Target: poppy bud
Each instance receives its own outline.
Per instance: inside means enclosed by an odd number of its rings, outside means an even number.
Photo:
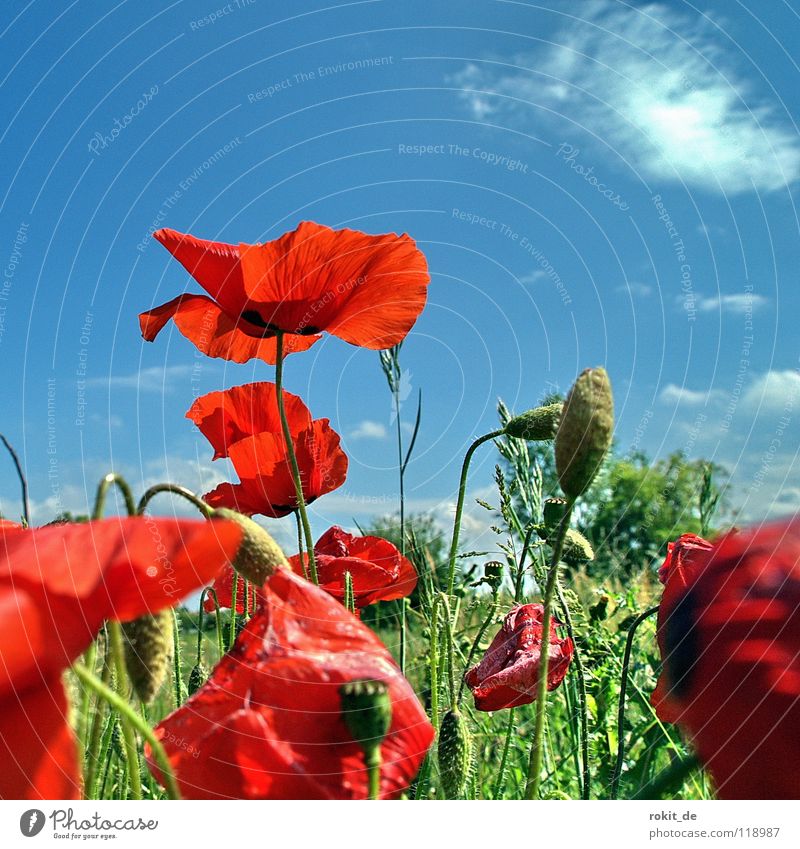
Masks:
[[[443,716],[438,747],[438,761],[442,787],[448,799],[456,799],[464,796],[471,766],[472,752],[472,738],[465,719],[457,709],[451,709]]]
[[[532,409],[512,418],[505,426],[505,433],[510,436],[530,441],[552,440],[556,434],[561,416],[563,404],[559,402]]]
[[[156,614],[147,614],[135,620],[121,624],[125,640],[125,656],[126,668],[135,692],[141,701],[146,704],[150,703],[166,679],[172,654],[173,642],[173,627],[172,610],[166,609]]]
[[[611,444],[614,420],[612,390],[606,371],[602,368],[586,369],[577,379],[566,400],[555,440],[555,455],[557,472],[562,491],[569,499],[575,499],[584,493],[594,478]]]
[[[549,530],[555,529],[560,523],[566,511],[567,503],[565,499],[558,497],[545,499],[543,506],[543,517],[545,526]]]
[[[568,562],[578,562],[593,561],[595,556],[593,549],[589,541],[577,530],[570,528],[566,532],[562,554],[562,558]]]
[[[384,682],[376,680],[357,680],[343,684],[339,689],[343,718],[350,732],[363,749],[368,763],[373,755],[377,752],[391,725],[392,707],[388,687]]]
[[[268,532],[249,517],[228,508],[219,508],[213,512],[212,517],[233,521],[240,525],[243,530],[242,540],[233,562],[234,569],[257,586],[262,586],[267,578],[280,566],[288,568],[288,563],[283,552]]]
[[[187,689],[190,696],[192,695],[203,686],[208,677],[208,673],[202,664],[197,664],[192,669],[189,676]]]

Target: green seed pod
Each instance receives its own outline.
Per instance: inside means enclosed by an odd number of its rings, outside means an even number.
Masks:
[[[543,504],[543,517],[545,526],[549,530],[555,530],[563,518],[566,511],[567,503],[566,499],[555,497],[546,499]]]
[[[172,610],[166,609],[156,614],[149,614],[127,623],[122,623],[122,629],[125,640],[125,656],[126,668],[135,692],[141,701],[147,705],[151,702],[166,679],[172,655],[173,645],[173,627]]]
[[[466,720],[457,709],[451,709],[443,716],[441,726],[437,753],[442,787],[447,799],[458,799],[465,794],[472,758],[472,738]]]
[[[192,669],[189,676],[187,688],[189,695],[193,695],[196,691],[200,689],[206,681],[208,677],[208,672],[202,664],[197,664]]]
[[[563,405],[558,402],[529,410],[511,419],[505,426],[505,433],[510,436],[530,441],[552,440],[556,434],[561,416]]]
[[[232,566],[242,575],[258,587],[262,586],[267,578],[279,567],[289,567],[285,555],[267,531],[250,518],[236,511],[221,507],[213,512],[212,517],[233,521],[240,525],[244,531],[240,545]]]
[[[379,748],[391,726],[392,708],[388,687],[384,682],[376,680],[356,680],[342,685],[339,689],[343,719],[351,733],[367,755]]]
[[[570,563],[593,561],[595,556],[593,549],[589,541],[578,531],[571,528],[566,531],[562,555],[563,560]]]
[[[614,423],[613,396],[608,376],[604,368],[586,369],[578,378],[567,397],[555,441],[556,468],[562,491],[569,499],[575,499],[584,493],[596,475],[611,444]]]

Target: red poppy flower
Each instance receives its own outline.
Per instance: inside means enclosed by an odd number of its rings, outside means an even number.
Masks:
[[[659,580],[664,586],[657,616],[657,638],[662,657],[665,657],[665,636],[669,618],[686,589],[695,579],[705,563],[705,553],[712,548],[712,544],[695,534],[684,534],[675,542],[669,544],[666,558],[659,571]],[[655,708],[658,718],[663,722],[674,723],[677,717],[677,707],[670,701],[668,684],[663,669],[651,697],[651,702]]]
[[[376,349],[388,348],[400,342],[408,333],[425,304],[429,279],[425,258],[408,235],[387,234],[376,236],[348,229],[336,230],[311,222],[302,222],[297,229],[263,245],[234,245],[198,239],[166,228],[153,234],[211,296],[183,295],[139,317],[144,339],[151,342],[171,317],[180,331],[205,354],[244,363],[254,356],[274,364],[276,356],[275,333],[286,332],[285,353],[308,349],[324,330],[355,345]]]
[[[529,704],[535,700],[540,668],[544,607],[537,603],[515,606],[506,616],[502,627],[491,643],[482,661],[466,673],[465,679],[473,694],[476,708],[483,711],[492,711]],[[551,617],[547,690],[554,690],[564,678],[572,659],[574,648],[570,638],[559,639],[556,629],[557,621]]]
[[[181,597],[207,581],[237,553],[242,531],[235,523],[143,518],[115,518],[83,524],[62,524],[29,530],[0,528],[0,762],[0,798],[72,799],[79,796],[81,788],[76,742],[67,720],[67,701],[61,678],[62,672],[91,644],[106,619],[127,621],[175,604]]]
[[[239,386],[220,392],[214,392],[197,399],[187,414],[215,448],[215,458],[229,457],[240,479],[240,484],[223,483],[204,497],[213,507],[230,507],[248,515],[261,514],[271,517],[282,517],[297,508],[296,492],[277,407],[276,387],[273,383],[262,382]],[[307,504],[340,486],[346,478],[348,459],[340,447],[340,437],[330,426],[328,419],[314,420],[300,398],[284,391],[284,401]]]
[[[392,706],[392,724],[382,744],[381,798],[396,798],[413,780],[433,740],[435,733],[412,689],[378,638],[325,592],[287,570],[279,569],[264,584],[265,603],[240,634],[233,649],[220,662],[205,685],[155,729],[173,765],[182,794],[189,798],[306,799],[362,799],[367,797],[367,775],[362,751],[343,720],[339,689],[342,684],[367,678],[387,683]],[[150,769],[158,777],[160,773],[146,748]]]
[[[699,756],[714,778],[718,796],[727,799],[800,799],[800,737],[796,731],[800,725],[800,519],[724,536],[710,550],[698,553],[698,575],[675,604],[664,630],[664,659],[670,699],[678,706],[677,722],[691,736]]]
[[[213,582],[212,587],[215,591],[220,608],[232,608],[232,603],[234,568],[229,564],[224,566]],[[245,579],[239,574],[237,586],[236,613],[242,615],[245,611]],[[250,612],[254,611],[260,602],[261,596],[260,589],[252,585],[249,590],[249,604]],[[204,599],[203,607],[206,612],[213,613],[216,609],[213,596],[209,595]]]
[[[412,593],[417,583],[417,574],[411,562],[390,542],[377,536],[353,536],[335,525],[323,534],[314,547],[316,565],[320,586],[340,602],[344,600],[345,573],[349,572],[352,577],[356,607],[362,608],[380,601],[389,601],[405,597]],[[292,568],[297,574],[304,574],[298,554],[288,560]]]

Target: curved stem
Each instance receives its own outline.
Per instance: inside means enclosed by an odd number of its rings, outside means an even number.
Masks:
[[[437,734],[439,730],[439,684],[438,667],[439,661],[438,638],[438,616],[439,606],[438,597],[433,600],[431,611],[429,646],[430,679],[431,691],[431,722]]]
[[[108,492],[112,485],[116,485],[123,495],[125,503],[127,514],[132,517],[136,512],[135,504],[132,492],[126,480],[120,475],[113,473],[109,473],[102,478],[97,487],[96,496],[93,511],[91,516],[92,520],[98,520],[103,517],[105,508],[105,503]]]
[[[291,472],[296,491],[297,505],[297,510],[300,516],[305,535],[308,558],[308,565],[311,579],[315,585],[319,584],[314,551],[314,542],[306,507],[300,471],[293,442],[292,436],[285,409],[282,386],[283,381],[284,335],[282,331],[278,331],[276,335],[277,352],[276,357],[276,391],[278,408],[281,421],[285,444],[290,463]]]
[[[630,661],[635,634],[639,626],[650,617],[658,612],[659,606],[654,606],[645,611],[636,618],[628,631],[623,658],[620,686],[617,726],[618,744],[617,756],[612,776],[611,789],[611,799],[617,799],[619,787],[625,752],[624,727],[625,708]]]
[[[172,768],[166,752],[148,724],[133,710],[126,700],[122,698],[102,681],[79,663],[72,667],[76,675],[85,685],[90,687],[124,718],[123,727],[135,727],[147,741],[150,745],[154,756],[163,775],[165,785],[169,798],[177,800],[181,798]]]
[[[209,518],[213,512],[213,508],[187,488],[176,484],[167,483],[163,483],[152,486],[148,489],[141,498],[135,511],[136,515],[143,515],[148,504],[158,493],[165,492],[180,496],[192,504],[202,513],[205,518]]]
[[[547,702],[547,679],[549,662],[550,632],[553,601],[555,594],[562,552],[575,501],[570,500],[560,523],[555,543],[550,567],[547,577],[543,604],[542,639],[540,650],[540,664],[537,682],[537,692],[534,734],[530,755],[526,788],[526,799],[530,800],[538,798],[544,748],[543,744]]]
[[[4,435],[0,432],[0,439],[11,457],[13,462],[21,485],[22,513],[26,527],[30,525],[30,517],[28,491],[27,481],[17,454],[15,450]]]
[[[505,430],[501,429],[484,435],[478,438],[471,444],[466,453],[463,461],[459,485],[452,538],[448,561],[448,576],[447,593],[448,597],[452,597],[454,589],[456,563],[461,525],[469,467],[473,454],[480,445],[503,434]]]
[[[120,712],[124,747],[129,781],[133,798],[137,800],[141,800],[141,785],[138,756],[134,731],[136,724],[130,717],[134,716],[138,721],[138,716],[130,707],[127,701],[125,690],[126,676],[122,632],[120,622],[110,620],[107,624],[110,642],[112,660],[114,668],[117,701],[124,706],[125,710],[115,705]],[[87,676],[92,674],[83,667]],[[96,685],[94,690],[98,692]]]

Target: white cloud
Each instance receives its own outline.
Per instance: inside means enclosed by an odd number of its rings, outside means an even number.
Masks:
[[[668,384],[661,392],[659,396],[659,400],[664,403],[671,404],[704,405],[713,400],[716,394],[716,390],[694,390],[674,384]]]
[[[774,370],[760,375],[750,383],[743,395],[743,404],[749,413],[770,412],[779,412],[784,410],[789,415],[800,406],[800,372],[791,370]]]
[[[145,368],[135,373],[127,375],[110,375],[106,377],[91,378],[87,383],[91,386],[99,386],[122,389],[135,389],[141,392],[162,392],[170,390],[179,380],[188,380],[193,367],[186,365],[178,365],[176,366],[158,366]]]
[[[615,291],[625,294],[629,294],[634,297],[646,297],[652,294],[653,289],[651,285],[636,281],[628,281],[627,283],[617,286]]]
[[[717,191],[776,190],[800,178],[800,139],[771,92],[763,95],[754,88],[751,71],[734,60],[732,51],[723,48],[717,30],[705,18],[659,4],[633,8],[601,0],[582,6],[563,28],[551,36],[551,44],[503,61],[470,62],[449,79],[464,89],[463,97],[477,120],[507,117],[519,124],[556,124],[571,143],[578,132],[599,155],[607,155],[605,143],[648,179],[681,182]]]
[[[542,270],[535,270],[518,278],[519,282],[523,284],[534,284],[548,277],[547,273]]]
[[[701,295],[696,296],[695,301],[697,309],[704,312],[715,312],[719,311],[739,314],[743,314],[763,308],[769,301],[766,297],[750,293],[738,293],[736,294],[722,294],[715,296],[705,297]]]
[[[387,438],[388,432],[386,426],[381,423],[370,420],[363,420],[350,432],[349,437],[352,439],[359,439],[382,440]]]

